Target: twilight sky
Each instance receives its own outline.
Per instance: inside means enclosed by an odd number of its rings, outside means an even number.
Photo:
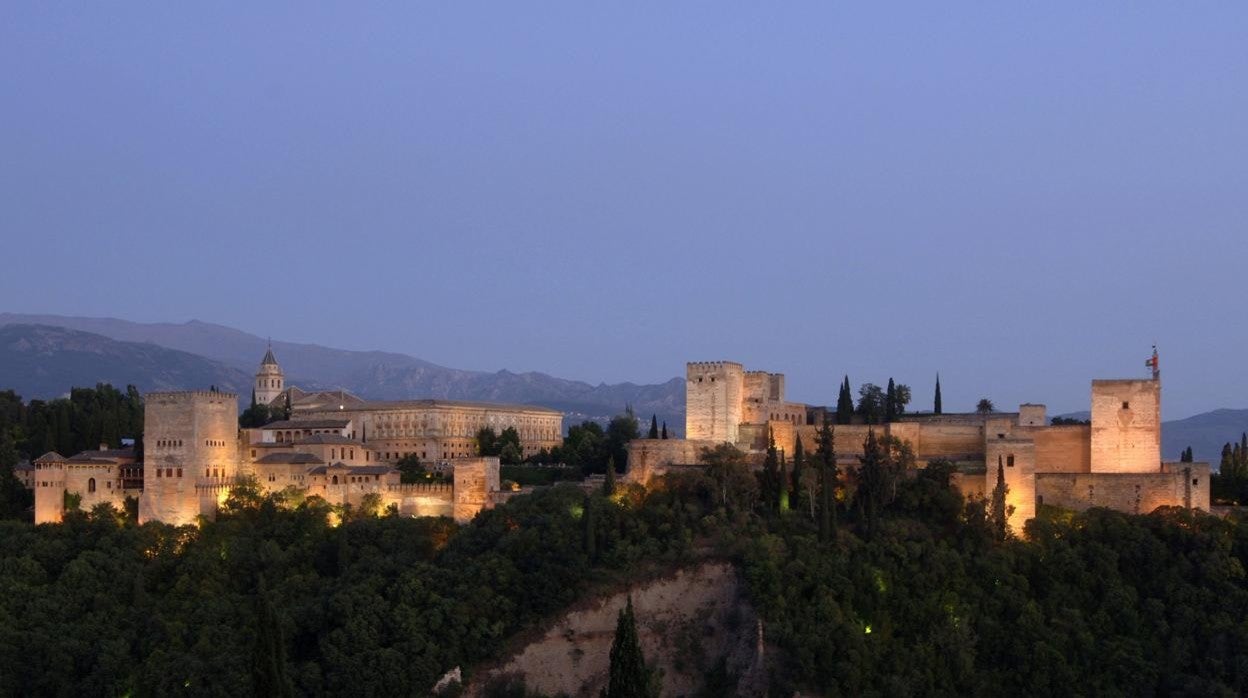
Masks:
[[[1248,3],[872,3],[863,8],[827,3],[294,3],[4,3],[0,14],[0,310],[112,316],[141,321],[209,320],[275,338],[357,349],[388,349],[458,368],[536,370],[592,382],[657,382],[683,373],[685,360],[730,359],[787,374],[791,398],[834,403],[839,380],[911,383],[918,408],[930,409],[931,383],[941,371],[946,410],[967,409],[985,395],[1002,407],[1045,401],[1053,413],[1087,408],[1090,378],[1141,376],[1153,341],[1162,350],[1166,419],[1219,407],[1248,407],[1248,317]]]

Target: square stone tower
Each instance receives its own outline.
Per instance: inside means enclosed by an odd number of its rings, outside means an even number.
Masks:
[[[155,520],[176,525],[192,524],[200,514],[210,514],[215,502],[212,492],[234,482],[239,468],[238,427],[238,404],[236,394],[211,391],[149,393],[145,398],[144,461],[144,486],[139,505],[139,523]],[[202,505],[200,493],[208,493]]]
[[[1161,434],[1160,379],[1122,380],[1093,380],[1092,385],[1091,412],[1091,445],[1090,466],[1091,472],[1118,473],[1136,473],[1159,472],[1161,468]]]
[[[686,400],[686,438],[690,440],[737,443],[743,414],[744,370],[742,364],[733,362],[694,362],[687,365]]]

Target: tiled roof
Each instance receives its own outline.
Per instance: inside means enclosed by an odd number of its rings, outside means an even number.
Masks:
[[[340,418],[342,419],[325,418],[327,419],[280,420],[264,425],[261,429],[268,430],[305,429],[343,429],[350,423],[350,419]]]
[[[363,448],[368,448],[365,444],[338,434],[314,434],[295,441],[300,445],[350,445],[359,446]]]
[[[77,463],[106,463],[115,462],[121,460],[134,460],[136,457],[134,447],[119,449],[87,450],[81,452],[66,460],[66,462]]]
[[[531,405],[432,399],[420,400],[382,401],[368,401],[361,404],[347,407],[347,411],[368,411],[414,409],[462,408],[468,409],[537,412],[553,416],[557,415],[562,416],[562,411],[536,405]]]
[[[278,365],[270,346],[266,352],[265,356],[262,360],[261,365]]]
[[[269,454],[255,461],[257,465],[297,465],[301,464],[308,465],[324,464],[322,460],[311,454],[301,453],[291,453],[283,452]]]
[[[54,451],[49,451],[35,460],[35,462],[64,462],[66,459],[58,453]]]

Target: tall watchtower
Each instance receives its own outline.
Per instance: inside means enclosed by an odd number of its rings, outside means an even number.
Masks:
[[[236,394],[212,391],[153,392],[145,396],[144,439],[144,482],[139,509],[139,523],[155,520],[176,525],[192,523],[202,513],[210,513],[215,502],[201,503],[201,494],[210,488],[232,483],[238,471],[239,457],[237,416],[238,406]]]
[[[686,402],[686,439],[707,441],[737,443],[743,414],[744,370],[742,364],[733,362],[694,362],[687,365]]]
[[[263,358],[255,378],[254,390],[256,399],[259,404],[269,404],[284,391],[284,375],[273,353],[270,345]]]
[[[1091,471],[1129,473],[1159,472],[1161,465],[1161,384],[1158,358],[1155,348],[1153,355],[1146,363],[1152,374],[1151,379],[1135,380],[1094,380],[1092,384],[1091,447]]]

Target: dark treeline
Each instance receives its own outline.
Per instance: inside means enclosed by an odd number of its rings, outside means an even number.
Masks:
[[[27,403],[11,390],[0,391],[0,439],[9,438],[20,457],[32,459],[52,450],[68,456],[87,449],[94,449],[104,442],[113,448],[120,447],[122,438],[131,438],[140,444],[143,427],[143,399],[134,386],[128,386],[124,393],[107,384],[99,384],[94,388],[73,388],[68,398],[60,398],[48,401],[32,400]]]
[[[651,562],[687,558],[702,513],[669,493],[651,493],[643,506],[637,490],[587,496],[576,486],[547,489],[481,514],[472,525],[460,528],[447,519],[378,517],[334,509],[315,497],[293,507],[245,488],[231,496],[218,520],[201,527],[135,526],[106,506],[87,513],[71,512],[62,525],[39,526],[0,520],[0,648],[0,694],[164,695],[173,693],[243,695],[284,685],[299,694],[424,695],[444,671],[494,656],[507,636],[571,603],[592,581]]]
[[[630,407],[623,413],[613,418],[604,429],[599,423],[588,421],[570,427],[562,445],[549,452],[544,451],[527,460],[537,463],[560,463],[578,468],[583,474],[605,473],[611,464],[619,472],[623,471],[627,458],[627,445],[631,440],[641,438],[640,423]]]
[[[1248,503],[1248,433],[1243,433],[1238,443],[1229,442],[1223,445],[1218,471],[1212,476],[1211,487],[1211,496],[1216,504],[1235,505]],[[1184,451],[1181,460],[1185,462],[1193,461],[1190,447]]]
[[[314,497],[297,504],[240,488],[217,520],[202,527],[137,526],[107,507],[69,514],[63,526],[0,523],[0,686],[16,695],[80,692],[91,694],[424,694],[444,671],[495,657],[508,637],[560,612],[597,582],[627,580],[646,564],[680,565],[700,554],[727,555],[738,562],[771,646],[771,695],[999,694],[1238,695],[1248,690],[1248,524],[1176,509],[1138,517],[1099,509],[1078,515],[1046,508],[1021,540],[988,500],[966,501],[951,484],[952,466],[939,462],[917,470],[908,443],[870,436],[857,468],[842,473],[836,464],[836,430],[829,424],[789,462],[773,448],[757,473],[737,450],[724,445],[707,454],[707,466],[656,480],[649,489],[607,481],[610,495],[564,484],[517,498],[461,528],[444,519],[411,519],[333,508]]]
[[[128,386],[125,394],[107,384],[100,384],[93,388],[73,388],[68,398],[60,398],[49,401],[33,400],[27,403],[11,390],[0,391],[0,518],[32,520],[33,493],[22,486],[15,476],[14,465],[23,460],[32,460],[52,450],[68,457],[84,450],[97,448],[102,444],[115,448],[121,446],[122,438],[134,439],[140,454],[142,448],[143,400],[134,386]]]

